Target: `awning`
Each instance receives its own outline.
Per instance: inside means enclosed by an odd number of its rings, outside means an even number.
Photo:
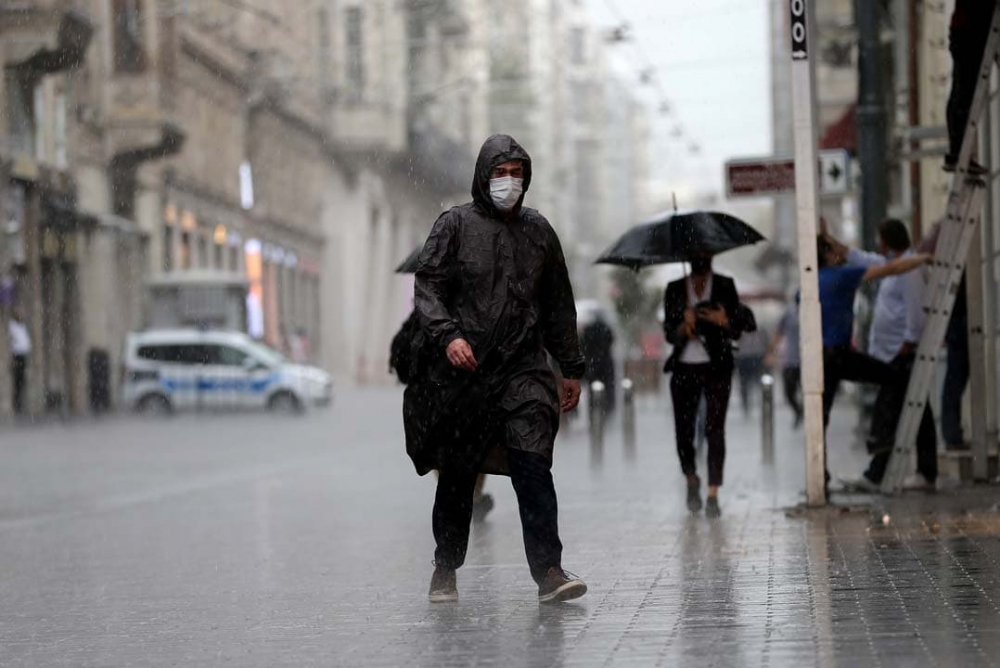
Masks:
[[[856,153],[857,141],[856,116],[856,104],[850,104],[838,120],[826,128],[820,142],[820,149],[824,150],[837,149],[845,149],[852,153]]]

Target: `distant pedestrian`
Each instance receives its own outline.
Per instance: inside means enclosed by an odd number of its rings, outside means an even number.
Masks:
[[[946,116],[949,139],[949,151],[945,158],[944,170],[951,172],[955,170],[966,128],[976,87],[979,81],[979,71],[989,36],[992,17],[997,4],[990,0],[956,0],[951,19],[949,34],[949,48],[953,61],[951,90],[947,104]],[[969,173],[978,176],[986,173],[986,168],[976,161],[970,161]]]
[[[769,341],[766,330],[759,327],[755,331],[747,333],[740,338],[739,345],[735,352],[735,363],[739,378],[741,404],[745,417],[749,417],[753,406],[753,398],[758,392]]]
[[[924,254],[900,257],[879,266],[847,266],[847,250],[825,233],[817,237],[819,299],[821,303],[824,373],[824,428],[828,426],[832,406],[842,380],[880,385],[898,382],[898,372],[887,363],[858,351],[852,345],[854,318],[854,304],[857,292],[862,282],[907,273],[928,262],[932,256]]]
[[[603,411],[609,416],[614,410],[616,402],[616,374],[613,356],[614,333],[602,315],[599,311],[595,313],[593,321],[584,326],[580,338],[581,350],[587,365],[587,371],[585,376],[588,386],[595,381],[601,382],[605,386]]]
[[[701,510],[700,479],[697,474],[694,442],[699,401],[704,394],[706,404],[705,432],[708,444],[708,494],[705,513],[710,517],[718,517],[721,513],[718,498],[719,488],[722,484],[726,445],[725,424],[731,390],[734,365],[732,341],[757,328],[751,310],[740,303],[733,278],[713,273],[711,255],[691,259],[691,276],[670,283],[666,288],[664,302],[664,330],[666,338],[674,347],[664,371],[672,374],[670,387],[673,406],[677,447],[682,470],[687,479],[687,506],[692,513]]]
[[[402,385],[419,384],[420,377],[426,379],[429,368],[429,358],[433,356],[426,337],[422,335],[417,311],[413,310],[392,339],[390,350],[390,372],[395,373]],[[473,510],[472,517],[475,522],[482,522],[495,505],[492,495],[483,492],[486,476],[480,473],[476,482],[473,499]]]
[[[971,448],[965,437],[962,424],[962,404],[970,373],[966,279],[963,273],[947,328],[945,339],[947,354],[946,370],[941,399],[941,427],[946,449],[950,451],[965,451]]]
[[[32,345],[29,331],[22,314],[19,310],[14,310],[9,321],[8,328],[9,340],[12,365],[12,378],[13,410],[16,415],[22,415],[25,411],[25,399],[27,379],[27,369],[29,357],[32,350]]]
[[[309,340],[303,327],[297,327],[293,335],[288,340],[289,357],[295,364],[307,364],[310,358],[309,351]]]
[[[869,332],[868,353],[877,360],[889,364],[896,373],[896,381],[882,384],[875,404],[867,449],[872,456],[870,465],[860,478],[849,482],[850,486],[874,491],[882,481],[895,440],[898,424],[905,405],[906,392],[925,322],[923,307],[924,277],[919,270],[887,277],[880,281]],[[908,231],[901,221],[889,218],[878,227],[879,253],[874,253],[852,248],[847,249],[847,265],[865,267],[880,266],[897,259],[915,256]],[[917,438],[917,472],[903,481],[906,488],[933,488],[938,474],[936,430],[932,410],[929,404],[924,409]],[[834,239],[836,245],[844,247]]]
[[[585,364],[580,352],[574,298],[565,261],[556,232],[540,213],[521,204],[532,178],[532,162],[526,151],[508,135],[492,135],[484,144],[477,159],[470,203],[450,209],[438,218],[420,256],[415,285],[415,305],[421,328],[434,352],[426,381],[412,382],[405,391],[403,409],[408,451],[419,474],[436,468],[440,473],[434,506],[435,566],[428,595],[432,602],[455,601],[458,596],[456,571],[464,562],[468,543],[476,478],[482,472],[509,474],[518,500],[527,559],[542,604],[581,597],[588,589],[582,580],[563,570],[556,495],[551,471],[553,450],[560,414],[577,406]],[[564,379],[559,387],[545,354],[547,350],[557,361]]]
[[[801,426],[804,416],[801,388],[801,359],[799,325],[799,295],[796,294],[794,301],[787,307],[772,337],[765,365],[774,369],[777,365],[779,348],[781,352],[780,364],[785,398],[788,405],[793,410],[793,428],[797,429]]]

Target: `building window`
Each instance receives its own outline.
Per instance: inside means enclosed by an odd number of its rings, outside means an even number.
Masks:
[[[204,235],[200,234],[197,236],[198,250],[198,264],[200,268],[208,268],[209,263],[208,240]]]
[[[114,55],[115,71],[123,73],[137,73],[145,71],[147,66],[147,60],[143,27],[144,21],[143,0],[114,0],[113,4],[114,12]]]
[[[26,79],[17,68],[9,67],[4,69],[9,139],[15,152],[20,152],[30,155],[35,155],[35,113],[34,106],[35,96]]]
[[[170,272],[173,268],[173,261],[174,229],[172,225],[165,225],[163,235],[163,263],[162,267],[164,272]]]
[[[192,269],[192,253],[191,232],[186,231],[181,234],[180,255],[181,255],[179,264],[181,269]]]
[[[363,27],[363,10],[359,5],[346,8],[345,24],[346,42],[346,79],[349,95],[355,100],[361,100],[365,82]]]
[[[240,268],[239,253],[239,248],[235,246],[229,248],[229,270],[233,272],[239,272]]]
[[[67,119],[66,115],[67,107],[66,95],[60,91],[55,97],[54,140],[54,162],[57,169],[64,170],[68,167],[67,134]]]
[[[239,180],[241,205],[244,210],[249,210],[253,208],[254,204],[254,190],[252,168],[251,164],[248,160],[244,160],[239,167]]]

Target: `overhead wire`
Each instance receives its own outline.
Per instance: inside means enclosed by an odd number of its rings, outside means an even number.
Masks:
[[[638,73],[641,84],[653,86],[659,98],[658,111],[665,116],[678,116],[674,106],[666,92],[663,82],[659,76],[659,68],[644,47],[632,29],[632,23],[613,0],[604,0],[604,4],[614,19],[624,29],[625,39],[632,47],[638,57],[641,66]],[[690,154],[697,155],[700,151],[701,143],[686,135],[690,134],[683,129],[683,125],[678,122],[671,133],[671,137],[679,142],[686,143]],[[680,136],[676,136],[678,128],[681,128]]]

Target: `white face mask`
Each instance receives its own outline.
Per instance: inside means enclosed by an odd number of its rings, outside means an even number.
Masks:
[[[523,191],[523,179],[508,176],[500,178],[490,179],[490,192],[492,201],[497,208],[503,211],[511,210],[515,205],[519,199]]]

